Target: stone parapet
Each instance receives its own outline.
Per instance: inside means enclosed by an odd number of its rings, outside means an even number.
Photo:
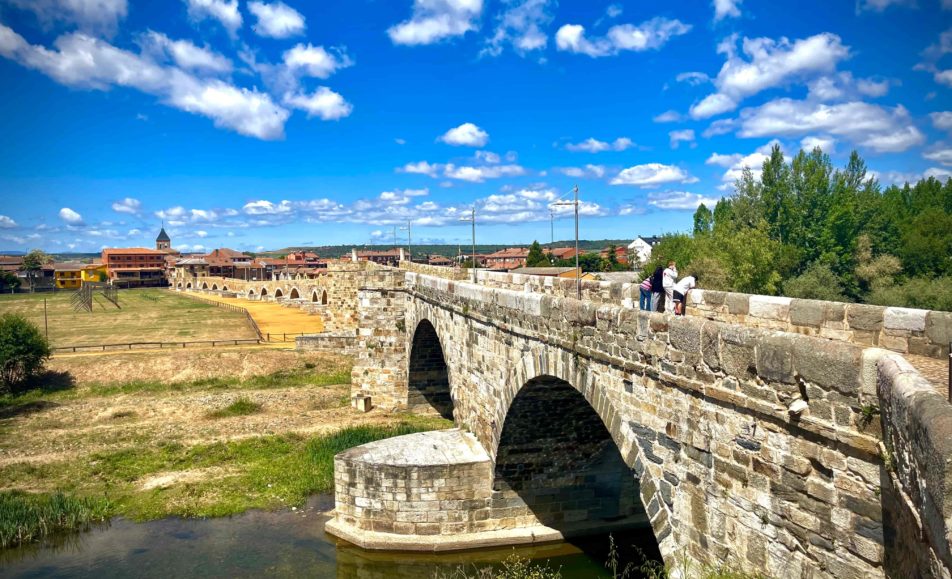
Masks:
[[[295,349],[299,351],[317,351],[341,354],[346,355],[352,355],[356,354],[357,336],[355,332],[324,332],[316,334],[295,337],[296,346]]]

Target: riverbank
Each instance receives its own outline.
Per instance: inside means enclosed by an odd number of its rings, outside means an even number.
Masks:
[[[133,353],[102,357],[58,357],[51,362],[46,381],[25,395],[0,397],[0,492],[9,507],[0,510],[0,527],[31,509],[17,507],[17,498],[56,497],[88,501],[90,518],[121,516],[140,522],[170,516],[211,517],[240,513],[250,509],[299,508],[310,495],[333,490],[333,455],[342,450],[380,438],[450,426],[444,420],[405,414],[357,413],[349,407],[350,360],[339,356],[286,350],[237,348],[159,353]],[[57,528],[47,508],[44,516],[23,521],[24,526]],[[8,545],[40,536],[28,528],[22,533],[9,533]],[[83,527],[83,517],[66,516],[62,528]]]

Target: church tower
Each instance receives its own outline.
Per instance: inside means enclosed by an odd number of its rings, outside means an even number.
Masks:
[[[166,250],[170,249],[171,241],[163,226],[161,230],[156,239],[156,250]]]

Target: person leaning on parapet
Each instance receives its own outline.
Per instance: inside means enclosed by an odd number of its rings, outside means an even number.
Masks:
[[[673,295],[675,306],[675,315],[684,316],[686,311],[687,297],[691,290],[697,286],[697,274],[687,276],[680,280],[673,288]]]
[[[678,273],[676,267],[676,263],[673,259],[668,262],[668,267],[663,272],[663,281],[662,285],[665,295],[665,305],[664,309],[665,313],[673,313],[674,311],[673,289],[677,281]]]
[[[663,267],[658,266],[651,276],[651,299],[649,309],[651,311],[658,311],[658,304],[663,287]]]
[[[648,311],[651,309],[652,299],[652,280],[653,276],[650,275],[644,279],[639,288],[640,292],[639,297],[639,309],[643,311]]]

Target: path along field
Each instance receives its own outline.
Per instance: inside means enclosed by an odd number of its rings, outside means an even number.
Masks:
[[[223,297],[211,294],[203,295],[199,296],[205,299],[235,305],[247,309],[263,334],[284,334],[318,333],[323,331],[323,323],[319,316],[309,314],[300,309],[292,307],[283,307],[277,303],[256,301],[234,298]]]
[[[75,311],[70,302],[71,292],[0,295],[0,313],[20,313],[44,331],[44,299],[47,299],[47,315],[50,341],[54,347],[157,341],[164,342],[239,339],[252,339],[256,338],[244,315],[185,297],[163,289],[119,290],[119,309],[97,292],[92,312]]]

